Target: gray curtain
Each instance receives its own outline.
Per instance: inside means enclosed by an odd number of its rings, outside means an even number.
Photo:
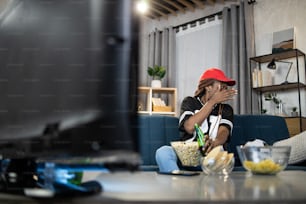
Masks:
[[[225,7],[222,12],[223,24],[223,35],[222,58],[222,65],[226,73],[237,81],[236,87],[238,90],[238,95],[232,103],[235,114],[251,114],[255,112],[258,113],[258,96],[252,91],[251,72],[249,66],[249,58],[255,56],[255,42],[253,8],[253,4],[248,4],[247,0],[240,1],[240,6],[234,5],[229,8]]]
[[[165,67],[167,72],[165,77],[162,81],[162,86],[165,87],[176,87],[176,80],[175,57],[175,48],[176,50],[175,41],[175,30],[171,27],[167,28],[166,27],[163,31],[155,30],[156,31],[150,33],[149,35],[148,56],[148,63],[147,67],[150,66],[158,65],[163,66]],[[150,86],[151,79],[150,79],[148,75],[147,80],[147,85]]]

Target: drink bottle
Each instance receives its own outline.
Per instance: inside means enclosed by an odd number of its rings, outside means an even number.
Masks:
[[[205,147],[205,138],[204,134],[201,129],[196,122],[195,127],[195,129],[197,137],[197,140],[200,152],[201,152],[202,156],[205,156],[204,145]]]

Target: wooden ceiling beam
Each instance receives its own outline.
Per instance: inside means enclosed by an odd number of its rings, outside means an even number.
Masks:
[[[180,11],[184,13],[185,13],[185,11],[184,7],[181,6],[174,2],[175,1],[169,0],[163,0],[165,3],[170,5],[174,7]]]
[[[151,13],[153,12],[150,12],[146,14],[147,17],[153,19],[157,19],[160,17],[158,15],[154,14]]]
[[[215,0],[207,0],[207,1],[210,5],[214,5],[215,4]]]
[[[177,16],[177,15],[176,11],[168,7],[163,4],[162,4],[158,1],[152,1],[152,3],[160,7],[165,9],[171,13],[172,14],[176,16]]]
[[[187,10],[193,12],[197,9],[203,9],[208,6],[213,6],[216,4],[225,4],[225,2],[237,2],[240,0],[150,0],[150,5],[149,14],[146,15],[149,16],[154,19],[159,19],[164,18],[168,19],[169,15],[179,16],[179,13],[186,13]]]
[[[159,14],[167,19],[168,17],[167,13],[165,13],[161,11],[160,10],[153,7],[152,7],[149,9]]]
[[[205,7],[204,3],[202,1],[198,0],[192,0],[192,2],[196,4],[200,9],[204,9]]]
[[[192,11],[196,10],[195,9],[194,5],[189,2],[185,0],[176,0],[179,2],[184,5],[189,9]]]
[[[224,4],[226,2],[223,0],[217,0],[221,3]]]
[[[149,10],[146,14],[147,17],[154,19],[159,19],[160,18],[160,14],[157,14],[155,11]]]

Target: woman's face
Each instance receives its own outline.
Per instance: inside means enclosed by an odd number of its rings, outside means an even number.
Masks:
[[[217,85],[221,88],[219,88],[220,92],[222,90],[227,90],[228,89],[228,85],[226,83],[222,82],[214,82],[220,85]]]
[[[208,92],[206,93],[209,93],[211,95],[215,94],[217,92],[222,90],[226,90],[228,89],[228,85],[226,83],[218,81],[215,81],[211,86]]]

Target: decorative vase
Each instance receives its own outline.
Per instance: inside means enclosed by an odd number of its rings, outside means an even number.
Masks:
[[[278,114],[279,116],[283,116],[283,104],[281,101],[278,105]]]
[[[152,80],[151,83],[151,87],[154,88],[161,88],[161,80]]]

